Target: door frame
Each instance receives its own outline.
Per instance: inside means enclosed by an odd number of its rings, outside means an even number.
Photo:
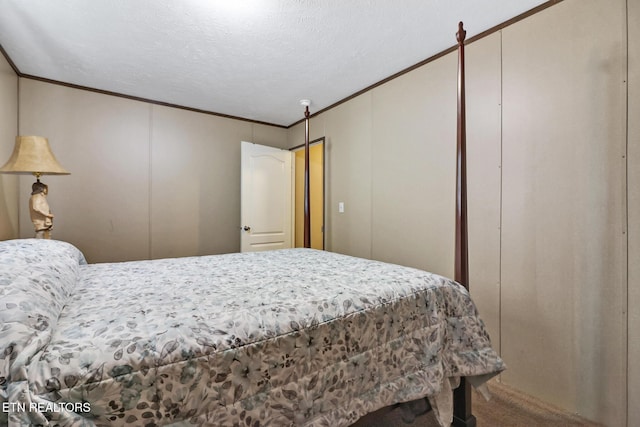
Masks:
[[[322,155],[322,210],[323,214],[322,233],[322,246],[323,250],[326,250],[326,220],[327,216],[326,205],[326,196],[327,198],[326,189],[326,156],[327,148],[325,135],[309,142],[309,146],[321,143],[323,144]],[[295,210],[295,200],[296,180],[293,178],[292,191],[294,201],[293,206],[294,213],[292,216],[293,238],[293,245],[295,248],[295,231],[296,227]],[[305,148],[305,144],[301,144],[288,149],[293,153]],[[294,162],[294,178],[295,176],[295,160]],[[293,158],[295,159],[295,153]]]

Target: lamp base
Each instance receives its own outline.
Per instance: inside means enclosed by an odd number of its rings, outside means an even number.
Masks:
[[[51,239],[51,229],[46,229],[48,230],[37,230],[34,237],[37,239]]]
[[[32,191],[29,203],[30,216],[35,230],[35,238],[47,239],[51,239],[51,230],[53,226],[53,214],[51,214],[46,197],[48,193],[48,186],[38,179],[32,186]]]

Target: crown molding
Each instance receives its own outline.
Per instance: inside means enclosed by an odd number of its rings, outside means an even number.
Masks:
[[[46,78],[22,73],[0,43],[0,51],[14,71],[19,77],[96,93],[112,96],[121,97],[127,99],[194,112],[253,123],[287,129],[291,128],[303,122],[303,118],[287,126],[266,122],[204,110],[135,96],[68,83]],[[457,44],[422,61],[400,71],[382,80],[352,94],[310,115],[310,119],[386,83],[457,50]],[[526,18],[544,10],[563,1],[564,0],[550,0],[519,15],[493,27],[468,39],[464,44],[467,45],[486,37]]]

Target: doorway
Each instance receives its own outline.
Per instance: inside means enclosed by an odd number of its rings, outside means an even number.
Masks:
[[[324,172],[324,161],[325,155],[324,151],[325,143],[325,138],[321,137],[309,143],[309,159],[310,203],[310,227],[311,237],[310,246],[314,249],[325,250],[324,224],[325,199]],[[295,162],[295,207],[294,211],[295,217],[295,230],[294,247],[304,247],[304,145],[290,149],[294,152]]]
[[[260,251],[288,248],[292,248],[292,182],[292,153],[287,150],[241,141],[241,252]]]

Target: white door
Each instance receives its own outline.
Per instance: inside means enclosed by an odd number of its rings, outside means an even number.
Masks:
[[[241,146],[241,252],[292,248],[292,206],[292,158],[293,154],[289,151],[242,141]]]

